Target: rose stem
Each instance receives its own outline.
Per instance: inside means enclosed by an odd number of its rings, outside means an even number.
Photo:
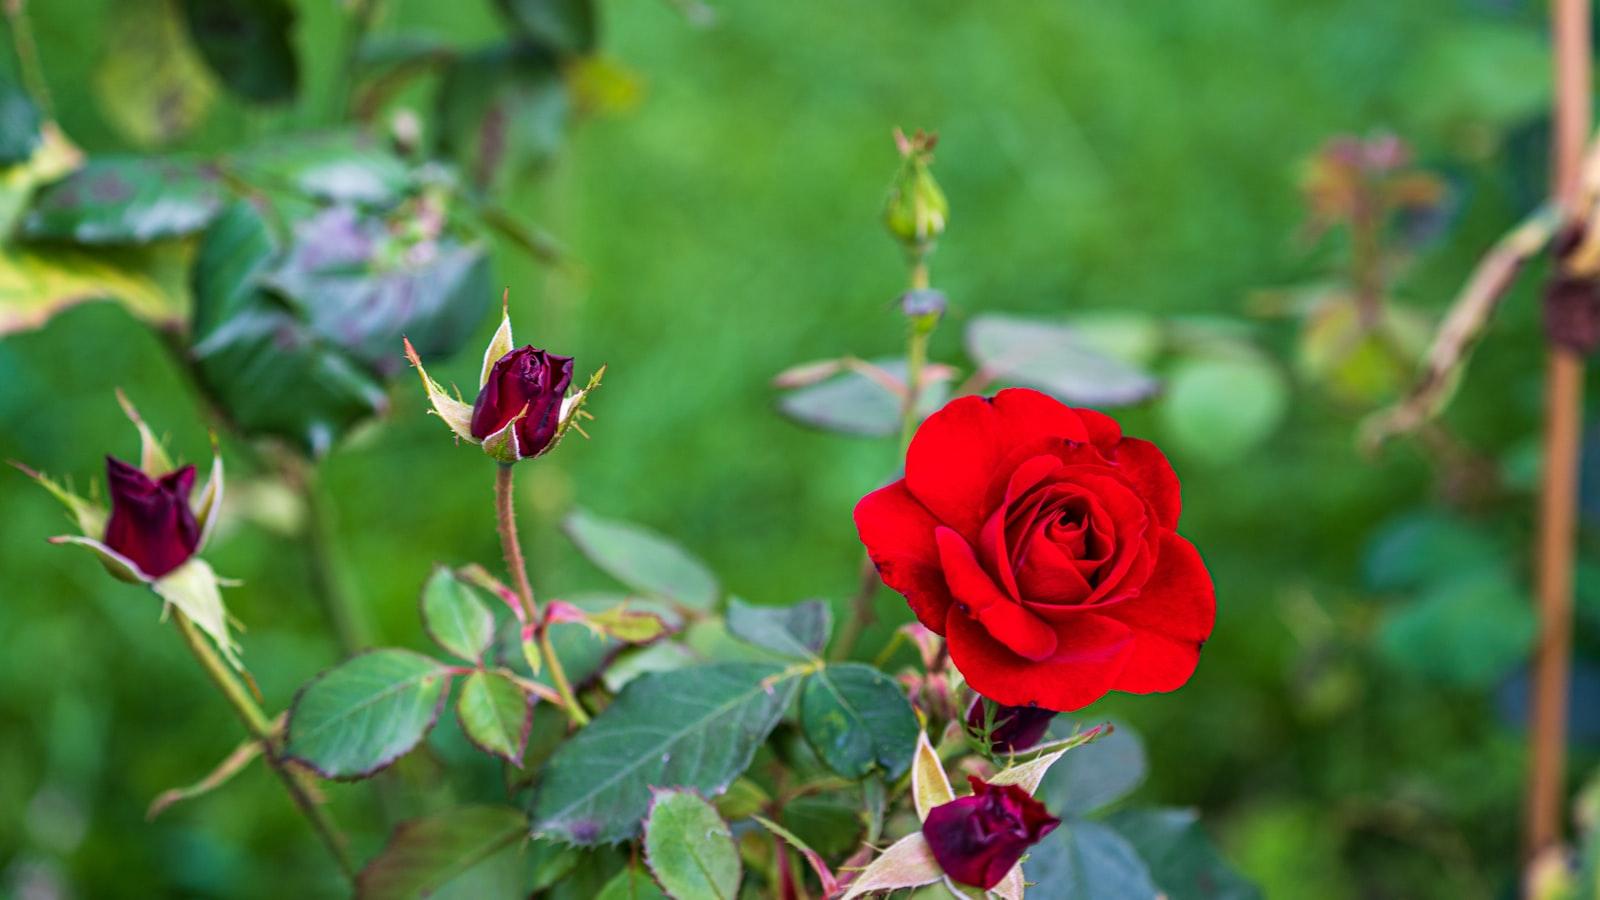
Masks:
[[[929,340],[937,322],[937,317],[912,316],[908,325],[907,352],[906,395],[902,401],[899,458],[903,460],[918,423],[918,405]],[[875,620],[872,604],[881,582],[870,557],[863,560],[857,591],[850,600],[850,614],[843,623],[831,649],[831,657],[836,660],[848,659],[863,630]],[[927,244],[910,251],[908,283],[910,290],[925,290],[931,285],[927,260],[932,248]]]
[[[544,664],[548,666],[557,691],[571,720],[579,726],[587,725],[589,717],[577,700],[549,637],[549,629],[541,622],[518,536],[514,506],[513,469],[511,464],[498,465],[495,489],[498,528],[506,565],[510,572],[527,619],[534,627]]]
[[[1565,760],[1567,693],[1570,663],[1574,541],[1576,526],[1577,478],[1583,398],[1584,359],[1574,350],[1553,344],[1549,348],[1545,392],[1545,438],[1536,550],[1536,584],[1540,631],[1535,653],[1530,723],[1531,749],[1526,814],[1526,850],[1531,856],[1559,842]],[[1551,22],[1555,78],[1553,197],[1569,209],[1579,190],[1584,147],[1590,126],[1592,97],[1589,0],[1555,0]]]
[[[175,609],[171,613],[177,629],[209,678],[231,706],[252,738],[260,742],[264,759],[282,781],[289,795],[335,860],[345,878],[354,881],[355,868],[346,848],[344,838],[325,810],[310,797],[294,772],[288,768],[280,755],[274,726],[185,614]]]

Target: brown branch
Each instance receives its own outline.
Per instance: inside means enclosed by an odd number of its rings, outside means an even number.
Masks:
[[[1441,413],[1453,395],[1472,350],[1504,296],[1512,286],[1524,265],[1550,243],[1560,221],[1557,207],[1546,204],[1503,236],[1481,259],[1454,301],[1435,335],[1416,381],[1399,403],[1371,415],[1361,426],[1361,445],[1371,453],[1393,437],[1416,432]]]

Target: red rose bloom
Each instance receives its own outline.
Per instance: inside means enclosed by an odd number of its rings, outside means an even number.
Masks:
[[[1002,704],[1070,711],[1086,706],[1111,690],[1144,693],[1173,690],[1188,681],[1215,620],[1212,580],[1195,548],[1175,532],[1180,510],[1179,482],[1161,451],[1147,441],[1123,437],[1115,420],[1092,410],[1074,409],[1036,391],[1009,388],[992,397],[958,397],[923,422],[909,447],[904,478],[861,499],[854,512],[859,534],[885,583],[903,595],[922,624],[947,638],[951,659],[974,690]]]
[[[974,793],[930,809],[922,828],[923,835],[940,867],[952,880],[987,890],[997,885],[1016,864],[1026,850],[1061,824],[1060,819],[1051,816],[1043,805],[1018,785],[991,785],[974,776],[968,776]]]

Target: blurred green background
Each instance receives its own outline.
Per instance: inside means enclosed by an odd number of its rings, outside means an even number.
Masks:
[[[519,471],[535,580],[545,596],[607,585],[554,527],[569,504],[648,524],[700,553],[738,594],[764,603],[849,596],[860,557],[850,508],[894,469],[892,445],[804,430],[774,414],[770,375],[810,358],[899,353],[903,262],[877,220],[894,159],[892,126],[938,130],[937,169],[953,218],[932,265],[952,305],[933,355],[963,365],[960,324],[980,311],[1059,315],[1101,310],[1240,317],[1295,385],[1287,416],[1267,439],[1225,459],[1171,447],[1185,490],[1184,532],[1202,551],[1217,582],[1220,621],[1192,682],[1172,695],[1110,698],[1089,711],[1128,720],[1146,736],[1153,771],[1138,798],[1198,807],[1227,854],[1273,898],[1500,897],[1514,892],[1524,763],[1515,659],[1483,678],[1450,678],[1408,656],[1476,650],[1385,638],[1385,621],[1426,586],[1392,569],[1493,557],[1522,598],[1542,360],[1533,292],[1525,283],[1509,299],[1448,417],[1453,432],[1498,474],[1489,499],[1455,504],[1423,445],[1403,443],[1372,459],[1354,448],[1359,412],[1302,377],[1293,318],[1249,318],[1254,292],[1323,279],[1347,253],[1338,240],[1304,241],[1300,164],[1334,133],[1394,129],[1450,187],[1448,220],[1396,289],[1414,308],[1437,314],[1487,245],[1537,202],[1544,176],[1547,51],[1541,6],[1504,0],[1221,0],[1182,4],[972,4],[946,0],[716,2],[712,22],[665,0],[603,3],[602,54],[637,80],[638,102],[582,122],[546,170],[503,187],[500,201],[565,241],[579,265],[553,270],[497,245],[493,283],[508,285],[518,337],[610,368],[589,433]],[[208,770],[240,737],[148,597],[108,579],[87,558],[42,542],[68,526],[54,501],[10,470],[0,474],[0,889],[18,897],[311,896],[333,893],[338,882],[267,771],[254,767],[225,789],[144,822],[149,799]],[[379,643],[421,646],[416,592],[435,561],[497,563],[488,459],[453,442],[406,377],[386,418],[339,446],[324,465],[341,562]],[[41,329],[0,340],[0,454],[85,483],[103,477],[101,455],[136,451],[111,389],[122,386],[186,458],[204,459],[207,429],[189,387],[152,333],[112,304],[71,309]],[[218,571],[246,581],[227,595],[268,707],[282,708],[300,683],[337,659],[296,542],[262,523],[283,498],[248,484],[251,463],[225,443],[249,517],[238,515],[209,555]],[[178,146],[204,153],[331,122],[346,22],[338,3],[305,0],[294,33],[305,82],[294,104],[264,113],[228,98]],[[108,122],[96,73],[114,0],[53,0],[30,5],[62,128],[91,155],[128,146]],[[377,26],[473,45],[502,31],[490,2],[390,0]],[[329,788],[363,855],[381,844],[385,826],[364,786]],[[473,350],[429,366],[440,380],[470,383],[478,365]],[[1146,407],[1120,414],[1128,431],[1164,442],[1164,418]],[[909,615],[885,592],[868,651]],[[1573,783],[1594,763],[1592,720],[1574,736]],[[1596,604],[1583,600],[1581,639],[1595,642]]]

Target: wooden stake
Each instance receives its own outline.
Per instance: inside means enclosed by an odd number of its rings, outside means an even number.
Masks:
[[[1572,350],[1551,345],[1546,373],[1544,454],[1536,553],[1536,587],[1540,630],[1533,661],[1530,770],[1526,814],[1526,850],[1530,857],[1560,842],[1564,793],[1567,696],[1570,667],[1574,548],[1584,385],[1584,359]],[[1553,0],[1551,25],[1554,48],[1555,95],[1552,190],[1554,200],[1570,211],[1578,192],[1583,155],[1591,125],[1592,86],[1590,32],[1590,0]]]

